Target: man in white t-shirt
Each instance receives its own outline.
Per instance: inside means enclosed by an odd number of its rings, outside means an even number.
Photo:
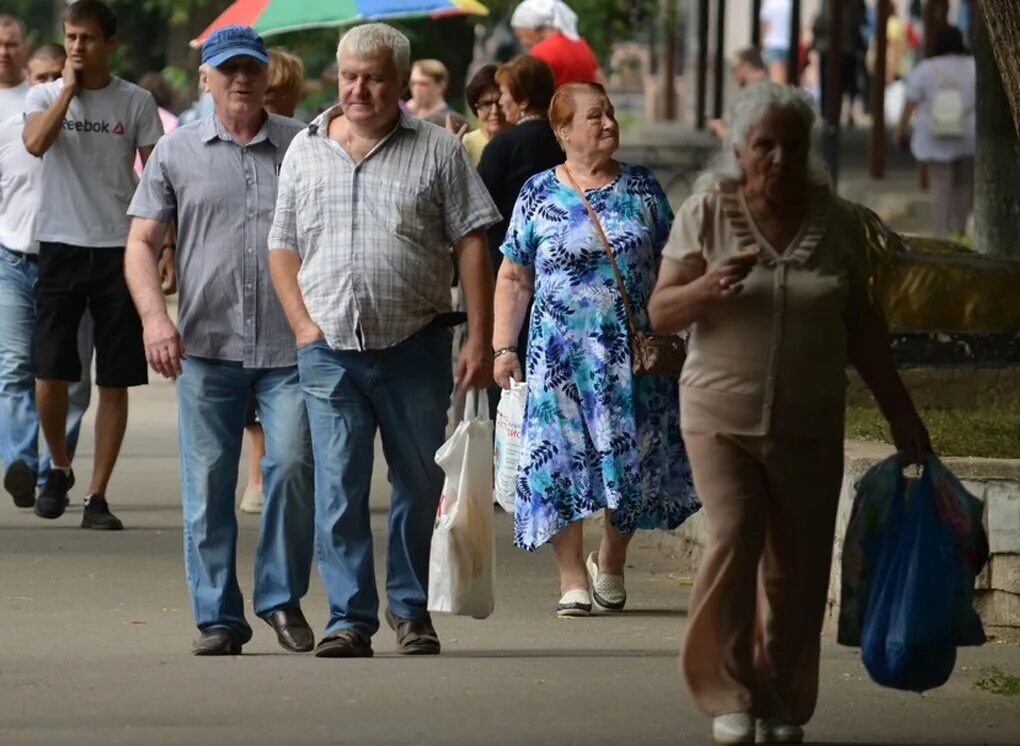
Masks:
[[[68,492],[74,482],[64,425],[67,415],[68,382],[79,380],[82,373],[76,347],[77,328],[87,306],[95,326],[96,380],[99,390],[94,468],[82,518],[83,528],[119,529],[124,526],[109,510],[105,493],[126,430],[129,387],[148,383],[141,324],[124,280],[123,261],[129,222],[126,213],[137,183],[133,165],[137,151],[145,163],[163,131],[151,93],[109,74],[110,58],[116,43],[117,18],[101,0],[80,0],[66,8],[63,21],[68,60],[61,81],[33,88],[28,95],[23,139],[28,152],[43,158],[42,201],[37,221],[37,237],[40,243],[36,322],[33,345],[39,420],[52,455],[52,470],[34,505],[38,517],[57,519],[64,513]]]
[[[20,113],[0,122],[0,297],[4,298],[0,306],[0,461],[4,468],[4,487],[11,495],[17,508],[34,507],[36,485],[45,483],[48,476],[50,457],[46,449],[40,459],[38,419],[35,402],[35,384],[31,360],[32,337],[35,320],[35,287],[38,275],[38,245],[35,239],[36,218],[41,200],[42,162],[27,152],[22,141],[24,115]],[[91,318],[86,314],[79,331],[78,340],[83,373],[81,382],[70,385],[67,427],[69,450],[73,455],[82,418],[90,400],[92,335]],[[27,66],[28,85],[37,85],[60,79],[66,58],[63,46],[44,43],[32,53]]]
[[[0,122],[14,115],[22,113],[26,94],[29,88],[29,84],[25,77],[25,67],[27,59],[27,49],[25,27],[21,20],[9,15],[0,15]]]

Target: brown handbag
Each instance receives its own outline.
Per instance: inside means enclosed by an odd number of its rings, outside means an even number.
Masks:
[[[625,289],[623,279],[609,241],[596,214],[565,163],[563,169],[572,186],[580,197],[595,227],[612,267],[618,288],[622,298],[627,320],[632,358],[632,370],[635,375],[656,375],[676,378],[680,375],[686,356],[684,341],[679,335],[639,331],[635,323],[630,299]]]

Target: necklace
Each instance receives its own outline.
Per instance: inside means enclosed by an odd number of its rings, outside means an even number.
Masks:
[[[531,121],[537,121],[545,118],[540,115],[534,114],[521,117],[516,124],[519,125]]]

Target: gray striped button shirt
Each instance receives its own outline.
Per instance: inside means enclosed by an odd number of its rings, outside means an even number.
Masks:
[[[278,174],[289,144],[305,125],[295,120],[271,114],[253,141],[243,146],[230,137],[215,115],[181,127],[159,140],[143,174],[127,214],[163,222],[177,219],[178,326],[187,354],[217,360],[242,362],[246,368],[274,368],[296,364],[295,340],[268,276],[267,242],[276,201]]]
[[[358,165],[341,146],[328,137],[329,122],[340,113],[336,107],[320,116],[307,131],[296,137],[283,163],[275,220],[269,241],[270,250],[289,250],[300,254],[299,286],[311,319],[322,329],[330,348],[345,350],[382,349],[396,345],[428,325],[440,313],[451,311],[452,264],[450,246],[471,232],[498,222],[500,215],[460,142],[445,130],[402,113],[395,129]]]

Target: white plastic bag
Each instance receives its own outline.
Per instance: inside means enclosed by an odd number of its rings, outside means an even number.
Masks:
[[[467,398],[464,418],[451,437],[435,455],[435,460],[446,475],[433,535],[430,556],[428,604],[429,611],[484,619],[492,613],[495,604],[494,591],[495,556],[492,460],[490,451],[493,434],[485,391],[471,391]]]
[[[493,458],[495,469],[494,500],[508,513],[514,513],[516,490],[516,484],[520,453],[521,433],[524,417],[527,392],[527,383],[519,383],[511,379],[510,388],[502,391],[496,414],[495,427],[495,438]]]
[[[906,97],[906,84],[901,80],[897,80],[886,86],[885,93],[884,114],[887,127],[893,128],[899,125],[905,105]]]

